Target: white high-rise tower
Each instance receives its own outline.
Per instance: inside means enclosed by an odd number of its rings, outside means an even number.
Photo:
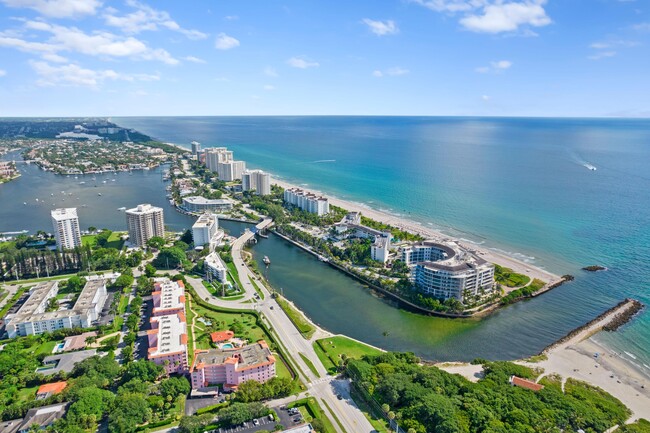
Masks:
[[[77,212],[77,208],[59,208],[51,211],[51,215],[55,237],[56,238],[57,248],[61,250],[74,248],[81,245],[81,237]]]
[[[149,204],[140,204],[136,208],[125,210],[130,243],[140,247],[145,247],[148,240],[155,236],[164,237],[164,224],[163,209]]]

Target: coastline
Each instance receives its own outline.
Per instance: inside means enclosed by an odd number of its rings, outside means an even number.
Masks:
[[[485,260],[510,268],[517,272],[528,276],[532,279],[537,278],[546,282],[547,286],[561,281],[561,276],[520,260],[501,252],[489,249],[484,246],[453,238],[433,229],[430,229],[404,217],[400,217],[356,203],[334,197],[313,189],[308,190],[327,196],[331,204],[349,211],[361,212],[364,216],[383,223],[388,224],[403,230],[419,234],[426,238],[438,242],[453,241],[465,249],[475,252]],[[286,189],[291,188],[304,188],[302,187],[273,177],[272,183]]]

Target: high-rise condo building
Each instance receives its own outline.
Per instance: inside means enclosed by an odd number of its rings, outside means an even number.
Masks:
[[[51,215],[57,248],[61,250],[74,248],[81,245],[81,237],[77,212],[76,208],[59,208],[51,211]]]
[[[292,188],[284,190],[284,201],[303,210],[311,213],[315,213],[320,216],[329,213],[329,204],[328,199],[298,188]]]
[[[269,195],[271,192],[271,183],[270,174],[265,172],[261,170],[246,170],[242,175],[242,191],[250,191],[254,190],[257,195]]]
[[[208,213],[201,215],[193,225],[192,230],[193,240],[195,247],[202,247],[208,243],[210,251],[213,251],[216,246],[222,241],[224,234],[223,232],[219,230],[218,219],[217,215]]]
[[[140,204],[135,208],[127,210],[126,213],[127,224],[130,242],[135,246],[142,247],[146,246],[148,240],[155,236],[164,237],[164,224],[163,209],[149,204]]]
[[[231,181],[242,178],[242,175],[246,168],[244,161],[235,161],[233,157],[233,152],[224,147],[222,147],[205,149],[205,163],[207,168],[212,171],[217,173],[218,179],[225,181]]]
[[[196,141],[192,141],[191,144],[191,146],[192,154],[197,157],[201,150],[201,145],[200,143]]]

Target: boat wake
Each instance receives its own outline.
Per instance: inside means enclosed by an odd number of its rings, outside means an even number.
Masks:
[[[336,160],[334,159],[323,159],[325,160],[320,160],[312,161],[312,163],[325,163],[336,162]]]

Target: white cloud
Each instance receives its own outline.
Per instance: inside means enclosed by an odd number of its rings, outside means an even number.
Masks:
[[[484,7],[481,14],[475,15],[468,15],[460,20],[461,25],[469,30],[477,32],[494,33],[509,32],[516,31],[521,26],[528,25],[536,27],[546,26],[552,22],[547,15],[543,7],[545,0],[537,0],[524,2],[500,3],[493,4]]]
[[[501,72],[510,68],[514,64],[510,61],[506,60],[501,60],[497,61],[491,61],[489,66],[482,66],[475,69],[477,73],[488,73],[492,72],[497,73]]]
[[[205,60],[194,56],[188,56],[184,57],[184,60],[194,63],[205,64],[206,62]]]
[[[133,37],[121,37],[108,32],[96,32],[88,34],[75,27],[67,27],[49,24],[42,21],[28,21],[24,24],[27,29],[45,32],[52,36],[45,42],[33,42],[11,37],[0,37],[0,46],[12,47],[22,51],[39,53],[56,54],[62,51],[76,52],[90,56],[107,57],[125,57],[137,59],[159,61],[172,65],[177,64],[178,60],[174,58],[164,49],[152,49],[143,42]]]
[[[305,69],[314,67],[318,67],[320,66],[318,62],[311,61],[303,57],[293,57],[288,60],[287,59],[287,64],[295,68]]]
[[[224,19],[228,21],[234,21],[239,19],[240,18],[236,15],[229,15],[224,17]]]
[[[272,91],[276,89],[276,87],[272,85],[271,85],[268,84],[263,86],[264,90],[268,91]]]
[[[522,30],[522,35],[530,36],[535,34],[525,27],[542,27],[552,23],[551,19],[547,16],[544,6],[548,0],[422,0],[410,0],[412,2],[428,8],[434,11],[452,15],[461,14],[460,24],[467,30],[483,33],[491,33],[514,32]]]
[[[209,35],[197,30],[187,29],[183,28],[175,21],[171,17],[168,12],[154,9],[149,6],[134,0],[127,0],[127,4],[137,10],[133,12],[122,16],[117,15],[118,11],[113,8],[107,8],[104,15],[105,23],[110,26],[119,28],[127,34],[136,34],[145,31],[156,31],[162,28],[178,32],[193,40],[204,39]]]
[[[55,63],[64,63],[69,62],[67,58],[57,54],[53,53],[46,53],[41,56],[44,60]]]
[[[5,70],[1,69],[0,70],[0,77],[2,77],[6,76],[7,72]]]
[[[613,57],[618,53],[615,51],[601,51],[592,55],[588,56],[588,59],[593,60],[600,60],[600,59]]]
[[[94,15],[102,4],[100,1],[96,0],[0,0],[6,6],[14,8],[28,8],[36,11],[42,15],[55,18],[74,18],[87,15]]]
[[[240,44],[239,40],[224,33],[218,33],[215,43],[215,48],[222,50],[228,50],[239,46]]]
[[[279,76],[277,72],[273,67],[268,66],[264,69],[263,73],[267,76],[272,77],[274,78]]]
[[[107,80],[114,81],[118,80],[129,81],[151,81],[158,80],[160,76],[145,74],[125,74],[119,73],[111,69],[101,70],[97,70],[87,69],[75,64],[70,64],[58,66],[54,66],[42,61],[30,61],[31,68],[38,74],[39,78],[37,84],[43,86],[52,86],[56,85],[73,86],[97,87]]]
[[[481,98],[482,100],[487,102],[488,101],[491,99],[489,95],[482,95]]]
[[[639,32],[650,32],[650,22],[646,22],[642,23],[636,24],[632,26],[632,29]]]
[[[395,34],[399,32],[397,25],[392,20],[382,21],[365,18],[361,21],[367,25],[371,32],[379,36]]]
[[[372,72],[372,76],[379,78],[386,76],[400,76],[405,75],[410,73],[409,69],[405,69],[400,67],[392,67],[385,70],[375,70]]]

